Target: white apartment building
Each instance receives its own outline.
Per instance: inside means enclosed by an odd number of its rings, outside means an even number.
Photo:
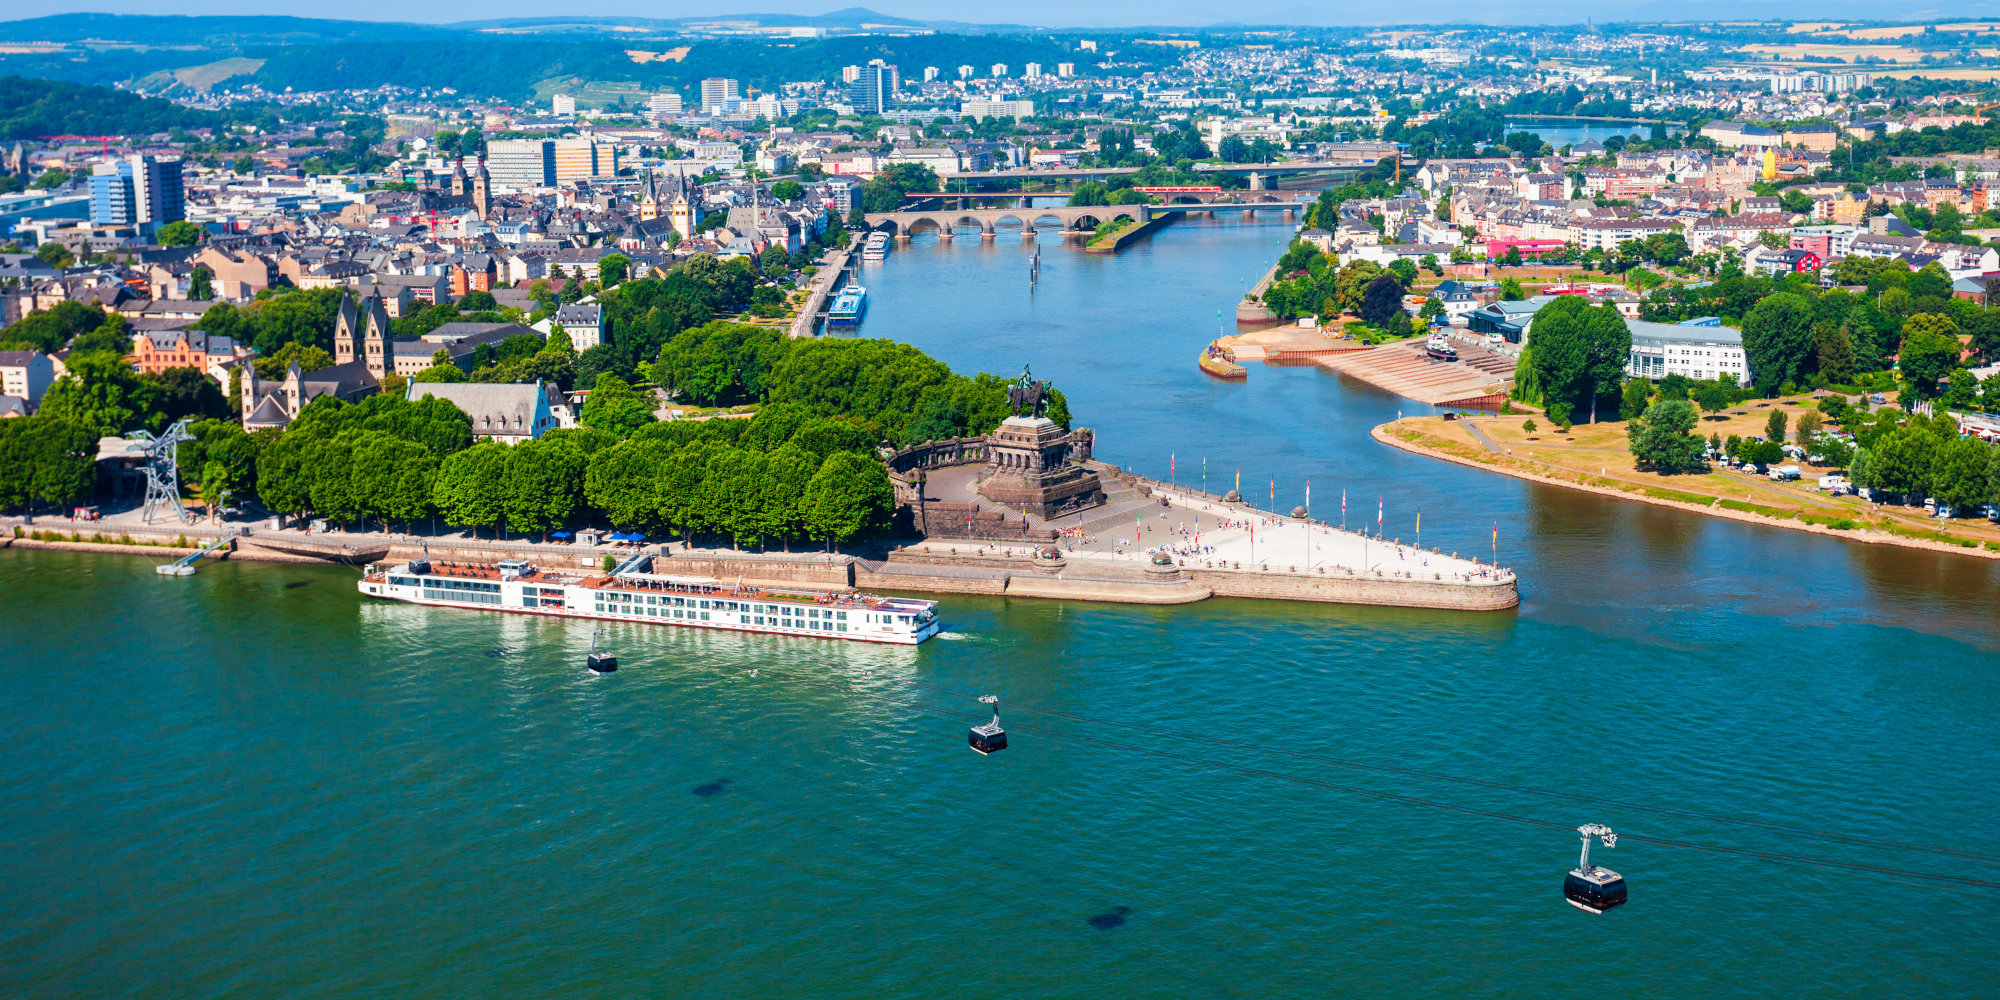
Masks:
[[[682,95],[676,92],[668,92],[651,95],[648,101],[648,110],[658,116],[676,116],[682,114],[684,110],[684,101]]]
[[[1725,374],[1741,385],[1753,380],[1739,330],[1721,326],[1663,324],[1636,320],[1627,320],[1633,342],[1624,373],[1629,377],[1642,377],[1656,380],[1674,374],[1697,380],[1711,380]]]
[[[554,94],[552,100],[552,106],[553,114],[557,116],[574,116],[576,112],[576,104],[574,96],[562,94]]]

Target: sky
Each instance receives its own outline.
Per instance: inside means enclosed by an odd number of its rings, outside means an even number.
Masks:
[[[1832,18],[1918,20],[1945,17],[2000,17],[2000,0],[1952,0],[1905,5],[1873,0],[1824,0],[1807,8],[1774,0],[1414,0],[1393,4],[1347,0],[1325,3],[1301,3],[1296,0],[1234,0],[1228,3],[1188,0],[1011,0],[1004,4],[966,0],[874,0],[858,6],[905,18],[1072,27],[1113,27],[1137,25],[1292,24],[1328,25],[1400,23],[1581,23],[1587,16],[1597,21]],[[158,14],[286,14],[305,17],[432,22],[568,14],[665,18],[745,13],[822,14],[848,5],[836,0],[791,3],[786,0],[712,0],[700,3],[587,0],[552,6],[544,0],[485,0],[475,5],[415,5],[403,0],[349,0],[337,6],[273,3],[264,0],[180,0],[167,9],[150,0],[37,0],[0,0],[0,21],[74,11]]]

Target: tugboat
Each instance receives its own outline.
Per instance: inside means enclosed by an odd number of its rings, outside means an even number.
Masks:
[[[1434,334],[1426,341],[1425,352],[1429,358],[1436,361],[1449,362],[1458,360],[1458,351],[1443,334]]]

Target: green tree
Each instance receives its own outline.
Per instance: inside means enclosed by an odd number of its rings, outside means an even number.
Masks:
[[[1856,354],[1849,329],[1844,323],[1823,334],[1816,325],[1815,334],[1816,368],[1821,376],[1833,383],[1842,383],[1853,377],[1856,372]]]
[[[782,202],[793,202],[804,196],[804,186],[795,180],[783,180],[775,183],[770,187],[770,194],[776,200]]]
[[[834,542],[849,542],[864,535],[883,532],[888,529],[894,506],[894,493],[885,468],[879,461],[850,452],[840,452],[828,457],[806,486],[803,503],[807,511],[806,522],[809,535],[826,541],[830,550]]]
[[[209,301],[214,298],[213,281],[213,272],[205,265],[197,265],[191,270],[188,298],[194,301]]]
[[[1995,447],[1976,438],[1955,438],[1941,444],[1933,477],[1933,496],[1942,503],[1961,509],[1992,499],[1995,492],[1990,476]]]
[[[1787,415],[1782,409],[1773,409],[1769,414],[1767,419],[1765,439],[1769,441],[1782,443],[1786,437]]]
[[[412,382],[423,383],[463,383],[469,381],[466,373],[454,364],[447,362],[435,363],[417,372],[409,378]]]
[[[615,527],[649,533],[663,524],[660,477],[672,454],[672,448],[663,442],[652,440],[626,440],[590,455],[585,475],[584,490],[586,501]]]
[[[1798,294],[1780,292],[1767,296],[1755,304],[1743,317],[1742,342],[1755,384],[1765,396],[1773,396],[1781,384],[1788,382],[1803,382],[1810,373],[1814,350],[1810,305]]]
[[[35,503],[64,503],[88,495],[96,480],[96,434],[91,427],[43,412],[30,417],[0,421],[0,509],[26,508]]]
[[[102,352],[71,356],[66,373],[47,389],[38,412],[90,428],[99,436],[112,435],[143,427],[158,430],[163,424],[155,408],[158,400],[158,387],[139,379],[122,359]]]
[[[380,520],[408,525],[435,512],[433,497],[440,458],[430,448],[413,441],[401,440],[388,434],[372,434],[354,447],[352,455],[355,484],[363,509]]]
[[[622,379],[608,373],[599,375],[584,405],[581,418],[584,425],[606,431],[621,439],[629,437],[641,426],[656,421],[651,395],[635,389]]]
[[[1962,348],[1956,336],[1957,328],[1948,317],[1935,314],[1917,314],[1908,318],[1903,325],[1903,340],[1898,366],[1906,385],[1905,404],[1912,405],[1917,401],[1938,398],[1940,382],[1958,365]]]
[[[1625,383],[1621,394],[1620,417],[1629,421],[1640,418],[1647,410],[1652,392],[1652,385],[1647,379],[1635,378]]]
[[[1905,425],[1887,433],[1869,450],[1871,475],[1875,485],[1893,492],[1919,496],[1930,496],[1941,441],[1926,428]]]
[[[66,299],[49,309],[31,312],[0,332],[0,347],[53,353],[61,350],[75,338],[104,324],[108,316],[101,308]]]
[[[169,247],[190,246],[200,241],[201,229],[192,223],[183,220],[171,222],[159,228],[154,237],[159,245]]]
[[[583,504],[587,459],[574,446],[562,441],[547,442],[531,440],[511,447],[506,457],[502,482],[503,508],[507,523],[513,530],[542,533],[545,542],[547,532],[565,526]]]
[[[610,288],[624,281],[630,267],[631,261],[627,255],[620,253],[611,253],[599,259],[598,266],[598,276],[601,287]]]
[[[493,526],[498,533],[505,520],[508,508],[505,477],[509,455],[509,446],[489,441],[457,452],[445,458],[436,475],[432,502],[449,524],[461,527]]]
[[[1533,349],[1527,356],[1535,367],[1535,380],[1547,402],[1563,406],[1563,416],[1587,409],[1595,423],[1598,398],[1617,391],[1630,350],[1630,330],[1614,306],[1590,307],[1580,296],[1563,296],[1539,310],[1529,336]],[[1551,409],[1552,420],[1559,416]]]

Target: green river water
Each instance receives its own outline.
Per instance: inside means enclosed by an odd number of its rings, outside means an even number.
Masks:
[[[1312,478],[1316,515],[1334,519],[1343,488],[1356,524],[1384,507],[1385,533],[1406,538],[1421,507],[1427,544],[1483,553],[1497,523],[1501,558],[1522,574],[1522,607],[1485,615],[1214,600],[1176,609],[945,597],[946,635],[913,650],[615,625],[616,675],[585,672],[588,625],[363,602],[341,568],[222,563],[177,580],[135,557],[0,552],[0,838],[0,995],[12,997],[1209,997],[1960,997],[2000,995],[2000,888],[2000,853],[1984,827],[2000,808],[2000,569],[1975,559],[1845,543],[1550,489],[1405,454],[1369,441],[1366,428],[1416,405],[1313,369],[1254,366],[1245,384],[1210,382],[1193,365],[1217,320],[1285,241],[1280,223],[1177,222],[1115,257],[1088,257],[1049,241],[1032,298],[1022,242],[920,239],[861,273],[872,302],[862,333],[911,341],[956,367],[1054,377],[1106,459],[1158,477],[1243,474],[1246,494],[1291,506]],[[1626,874],[1632,903],[1603,917],[1576,912],[1559,895],[1585,821],[1631,837],[1592,858]],[[1002,695],[1013,748],[984,759],[963,746],[982,692]]]

